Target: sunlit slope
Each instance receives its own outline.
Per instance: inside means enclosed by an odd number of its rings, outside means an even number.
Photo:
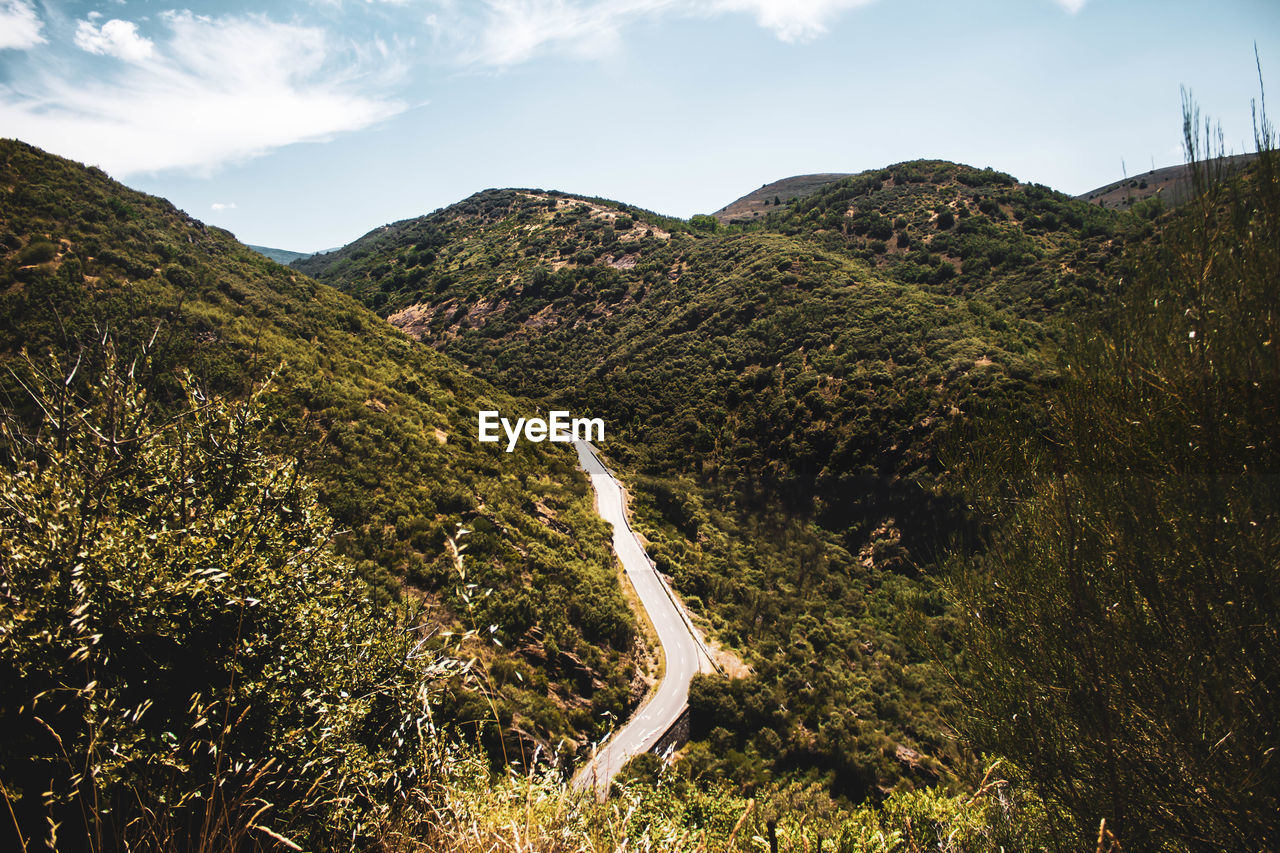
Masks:
[[[346,295],[260,256],[220,229],[205,226],[161,199],[128,190],[102,174],[15,141],[0,142],[0,354],[12,360],[22,348],[41,356],[52,349],[69,365],[108,334],[123,353],[136,353],[149,342],[161,396],[169,375],[188,370],[212,393],[239,395],[274,372],[275,451],[298,458],[321,486],[323,502],[342,530],[338,548],[356,560],[381,596],[398,595],[403,581],[426,593],[439,622],[478,627],[516,653],[501,668],[499,711],[508,734],[554,745],[560,736],[595,736],[602,711],[623,715],[638,695],[631,689],[634,622],[618,589],[604,528],[592,514],[588,488],[567,446],[523,444],[512,454],[474,439],[479,408],[528,415],[531,407],[479,379],[452,359],[415,343]],[[461,523],[470,529],[467,583],[475,584],[470,611],[458,594],[465,589],[444,541]],[[462,695],[452,712],[460,721],[493,718],[489,704]],[[22,399],[7,372],[1,382],[12,403]]]

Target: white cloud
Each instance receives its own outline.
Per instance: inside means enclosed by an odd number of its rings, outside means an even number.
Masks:
[[[211,209],[214,211],[220,211],[237,208],[237,204],[233,202],[228,203],[218,202],[211,203]]]
[[[584,2],[576,0],[486,0],[479,36],[474,47],[464,52],[464,58],[469,62],[505,67],[525,62],[544,52],[557,50],[585,58],[596,58],[607,54],[619,45],[621,26],[639,17],[659,12],[677,4],[677,0],[599,0]]]
[[[1057,4],[1070,14],[1075,14],[1081,11],[1088,0],[1056,0]]]
[[[135,23],[113,18],[99,27],[87,20],[80,21],[74,39],[76,46],[90,53],[101,55],[110,55],[129,62],[141,62],[153,56],[153,41],[139,35]]]
[[[867,5],[874,0],[717,0],[715,9],[722,11],[753,13],[760,26],[771,30],[782,40],[788,42],[806,41],[824,34],[833,20],[842,12],[848,9]]]
[[[241,161],[296,142],[324,140],[342,132],[366,127],[401,112],[405,106],[384,94],[401,67],[380,43],[367,50],[337,44],[320,28],[274,22],[261,15],[215,18],[196,16],[188,12],[169,12],[160,17],[165,29],[146,57],[134,50],[135,60],[96,80],[44,73],[36,77],[0,84],[0,125],[10,134],[60,154],[100,165],[116,176],[171,169],[209,171],[228,162]],[[119,35],[113,46],[129,43]]]
[[[746,13],[785,42],[800,42],[823,35],[841,12],[874,2],[870,0],[488,0],[464,7],[452,0],[435,0],[436,10],[424,18],[428,29],[466,64],[507,68],[553,52],[584,58],[598,58],[614,51],[620,43],[622,29],[639,20],[668,14],[696,17]]]
[[[41,34],[43,23],[39,18],[33,5],[27,0],[0,0],[0,49],[28,49],[47,41]]]

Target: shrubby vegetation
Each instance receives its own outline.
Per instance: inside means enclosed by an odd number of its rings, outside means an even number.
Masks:
[[[263,845],[311,844],[466,850],[502,842],[545,849],[761,849],[771,831],[796,849],[822,837],[842,849],[1265,849],[1279,831],[1274,765],[1277,524],[1276,269],[1280,268],[1280,182],[1264,117],[1257,163],[1243,175],[1198,174],[1196,195],[1182,210],[1110,213],[991,171],[923,161],[844,179],[746,226],[676,222],[609,202],[531,191],[489,191],[430,217],[395,224],[304,265],[511,390],[608,420],[611,452],[635,489],[636,530],[712,632],[743,651],[754,671],[747,679],[697,678],[690,693],[694,741],[672,768],[642,756],[602,806],[567,793],[546,758],[558,733],[587,734],[639,697],[631,653],[635,636],[586,487],[566,456],[530,446],[498,463],[471,439],[474,410],[520,404],[393,332],[354,302],[258,257],[164,205],[15,143],[5,143],[3,261],[6,422],[3,664],[23,686],[0,710],[19,740],[0,754],[3,788],[29,836],[46,814],[79,835]],[[515,653],[470,644],[483,690],[461,684],[439,636],[476,627]],[[146,356],[139,379],[83,341],[113,339]],[[1013,759],[983,778],[975,749]],[[254,380],[282,362],[272,394],[256,396]],[[485,753],[440,734],[475,728]],[[22,346],[70,357],[14,361]],[[495,778],[487,771],[498,754],[521,767]],[[458,556],[461,520],[475,561]],[[198,393],[179,367],[205,377]]]
[[[603,804],[570,793],[553,777],[541,773],[515,774],[477,785],[465,754],[456,754],[448,766],[451,781],[434,788],[442,798],[418,827],[420,846],[408,848],[461,853],[507,847],[553,853],[630,850],[712,850],[733,853],[768,850],[772,836],[781,851],[821,850],[837,853],[920,853],[931,849],[947,853],[1048,849],[1053,839],[1038,828],[1045,824],[1044,806],[1025,790],[1010,784],[995,765],[972,792],[953,794],[934,789],[893,795],[881,804],[850,808],[833,800],[820,786],[791,784],[771,787],[748,799],[728,785],[695,783],[648,755],[634,760],[613,787],[612,798]]]
[[[1079,403],[1073,429],[1113,423],[1201,446],[1211,432],[1192,424],[1186,437],[1134,401],[1130,427],[1101,412],[1110,392],[1078,377],[1094,344],[1053,356],[1063,341],[1099,328],[1120,336],[1153,321],[1149,310],[1118,320],[1110,310],[1117,280],[1136,281],[1135,259],[1149,247],[1191,242],[1201,226],[1155,208],[1120,214],[990,171],[925,160],[843,179],[747,225],[617,232],[609,207],[516,192],[480,194],[462,207],[394,226],[379,237],[390,281],[356,243],[344,257],[312,267],[316,274],[353,293],[386,292],[385,312],[417,303],[427,317],[411,330],[509,388],[606,418],[618,442],[609,448],[635,488],[637,523],[655,559],[720,638],[744,651],[756,674],[744,680],[701,679],[693,694],[695,740],[680,770],[705,783],[726,778],[752,792],[785,779],[816,781],[853,801],[963,777],[972,767],[949,730],[988,692],[993,701],[987,722],[1018,715],[1022,749],[988,732],[975,743],[1036,768],[1053,764],[1060,787],[1043,789],[1095,835],[1102,816],[1123,836],[1134,812],[1100,802],[1102,791],[1149,789],[1154,777],[1090,776],[1105,772],[1107,751],[1076,745],[1069,734],[1101,725],[1089,716],[1057,732],[1029,728],[1049,710],[1026,709],[1011,645],[988,663],[995,670],[956,702],[935,659],[961,666],[1017,636],[1038,637],[1045,671],[1088,661],[1072,598],[1054,618],[1033,609],[995,622],[1022,627],[981,641],[939,586],[937,561],[953,536],[985,548],[973,522],[1005,518],[1000,498],[1031,499],[1046,461],[986,447],[960,451],[998,480],[977,502],[939,461],[940,447],[963,448],[978,420],[1006,437],[1045,434],[1072,441],[1055,388],[1065,382]],[[1183,259],[1144,273],[1172,290],[1125,294],[1133,305],[1153,303],[1169,317],[1258,314],[1261,303],[1190,304],[1177,288],[1201,269]],[[1273,225],[1223,212],[1213,256],[1225,253],[1233,262],[1202,265],[1229,279],[1243,261],[1231,243],[1255,228],[1255,243],[1274,239]],[[414,263],[404,235],[428,226],[448,235],[418,291],[397,286],[397,271]],[[999,540],[1048,573],[1047,542],[1033,520],[1015,520]],[[1081,445],[1077,464],[1101,478],[1140,448],[1119,442],[1106,450],[1115,465],[1097,467],[1099,450]],[[1199,403],[1190,410],[1233,412],[1271,429],[1275,413]],[[1135,371],[1160,354],[1111,337]],[[1075,685],[1061,694],[1067,707],[1086,701],[1094,689]],[[1151,691],[1171,690],[1175,655]],[[1245,363],[1225,383],[1259,381]],[[1267,340],[1252,329],[1232,331],[1233,340]],[[1159,766],[1169,779],[1182,773],[1172,759]],[[1133,522],[1147,536],[1160,535],[1158,524]],[[1117,656],[1128,647],[1096,639]],[[1169,519],[1194,511],[1168,505]],[[1222,597],[1240,607],[1242,589]],[[966,502],[985,509],[971,520]],[[1135,387],[1137,372],[1115,387]]]
[[[446,539],[462,522],[471,530],[469,552],[475,562],[469,582],[506,593],[472,601],[476,622],[495,626],[507,660],[495,685],[506,744],[489,728],[494,755],[554,747],[563,736],[584,745],[636,702],[634,622],[618,587],[605,525],[593,514],[589,487],[562,446],[526,445],[512,455],[475,441],[475,415],[480,408],[530,412],[534,406],[497,391],[452,361],[408,340],[355,301],[252,252],[224,232],[200,224],[161,200],[127,190],[100,173],[6,140],[0,148],[0,360],[8,366],[24,347],[39,361],[54,351],[66,365],[82,360],[81,377],[103,369],[96,342],[107,332],[123,353],[149,352],[151,400],[157,407],[182,405],[183,395],[174,378],[189,370],[210,394],[239,399],[276,368],[275,393],[268,398],[268,449],[315,480],[320,502],[337,525],[334,545],[370,583],[373,597],[387,606],[405,593],[434,603],[433,619],[447,629],[464,606]],[[446,713],[481,724],[494,717],[489,702],[473,695],[451,695]],[[0,393],[16,417],[34,417],[31,402],[6,367],[0,367]]]
[[[819,782],[833,794],[857,802],[881,797],[892,787],[925,787],[950,779],[963,768],[964,758],[947,734],[943,713],[948,709],[943,673],[935,667],[910,625],[912,615],[926,610],[942,623],[943,598],[891,562],[901,554],[897,544],[883,543],[875,558],[847,553],[836,536],[777,513],[726,514],[716,511],[710,497],[685,481],[678,486],[636,478],[637,529],[650,541],[649,552],[686,594],[686,601],[706,615],[721,640],[746,651],[754,674],[736,680],[717,675],[696,677],[690,695],[695,743],[684,758],[684,771],[701,780],[730,779],[750,793],[775,780],[798,779]],[[647,502],[654,495],[661,509]]]
[[[914,161],[843,179],[770,214],[761,227],[786,233],[811,235],[832,249],[845,250],[890,271],[894,277],[948,293],[982,292],[994,303],[1021,313],[1077,308],[1095,297],[1126,237],[1133,238],[1132,227],[1110,212],[1038,185],[1021,185],[1010,175],[937,161]],[[896,237],[893,251],[873,245]]]
[[[257,389],[242,403],[207,396],[188,378],[179,383],[183,403],[160,407],[139,377],[152,376],[145,358],[124,368],[108,343],[99,369],[82,376],[81,366],[25,361],[17,375],[40,415],[4,419],[0,492],[4,547],[0,551],[0,671],[9,687],[0,697],[0,785],[12,818],[0,835],[12,849],[371,849],[479,851],[499,842],[537,850],[670,849],[712,844],[722,850],[753,850],[771,831],[788,850],[823,837],[831,850],[993,850],[1012,839],[1033,839],[1040,806],[990,773],[976,793],[919,792],[849,811],[816,786],[772,786],[748,801],[730,786],[707,784],[664,768],[653,755],[634,762],[607,804],[568,790],[553,763],[493,774],[488,756],[463,744],[459,726],[440,712],[471,667],[454,656],[465,647],[432,645],[422,606],[391,609],[376,602],[351,562],[332,550],[334,531],[311,483],[292,464],[267,453],[271,388]]]
[[[948,777],[965,763],[944,723],[945,679],[907,625],[921,612],[937,634],[950,631],[946,603],[926,570],[964,521],[963,507],[936,456],[949,434],[975,414],[1034,411],[1054,373],[1044,353],[1056,343],[1058,316],[1094,310],[1125,235],[1146,224],[989,171],[925,161],[849,178],[771,212],[762,225],[678,228],[635,211],[630,231],[618,231],[615,206],[528,191],[489,191],[437,213],[375,231],[338,254],[310,259],[299,266],[375,305],[409,330],[507,388],[607,420],[611,452],[636,487],[637,527],[651,540],[653,558],[725,641],[746,652],[755,671],[750,694],[770,715],[730,714],[701,773],[756,786],[778,777],[816,778],[855,800]],[[866,240],[893,242],[883,258],[868,256]],[[439,235],[426,255],[421,234]],[[1034,230],[1020,223],[1033,215],[1042,219]],[[1049,214],[1066,226],[1045,228]]]
[[[1158,240],[1133,259],[1116,307],[1102,326],[1078,324],[1061,354],[1061,379],[1042,424],[989,422],[964,466],[969,498],[991,530],[980,556],[955,561],[953,588],[963,618],[956,681],[970,712],[963,727],[974,744],[1017,760],[1047,799],[1064,806],[1072,818],[1057,831],[1076,848],[1092,841],[1103,818],[1128,849],[1269,850],[1280,836],[1280,769],[1275,751],[1280,664],[1280,604],[1276,583],[1280,560],[1280,362],[1275,351],[1280,339],[1280,172],[1270,128],[1261,117],[1258,161],[1242,176],[1220,172],[1221,161],[1204,162],[1198,114],[1187,107],[1187,143],[1195,186],[1191,200],[1162,224]]]
[[[35,418],[4,417],[0,448],[0,723],[0,782],[13,820],[0,835],[7,849],[183,849],[364,846],[380,835],[430,773],[436,734],[432,706],[459,663],[418,647],[418,614],[377,604],[349,561],[333,553],[333,528],[312,484],[295,465],[265,453],[262,390],[240,405],[205,396],[187,379],[182,404],[163,410],[139,382],[149,364],[120,365],[108,344],[101,371],[80,365],[27,362],[17,376],[40,415]]]

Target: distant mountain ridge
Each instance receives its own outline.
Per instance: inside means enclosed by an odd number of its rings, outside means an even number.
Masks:
[[[723,224],[756,220],[766,215],[775,207],[793,200],[810,195],[846,177],[850,177],[852,173],[817,173],[786,178],[766,184],[759,189],[745,195],[712,214]]]
[[[1139,202],[1158,196],[1171,206],[1179,205],[1189,194],[1191,187],[1190,169],[1185,163],[1148,171],[1106,184],[1075,197],[1081,200],[1088,201],[1113,210],[1126,210]],[[723,224],[747,224],[759,221],[789,202],[809,197],[844,179],[854,177],[856,173],[815,173],[785,178],[763,185],[711,214]],[[1222,168],[1237,169],[1246,166],[1256,158],[1256,154],[1242,154],[1213,159],[1208,162]]]
[[[311,253],[305,253],[289,250],[266,247],[250,244],[246,244],[249,248],[270,259],[283,265],[288,265],[294,261],[310,256]]]
[[[1110,183],[1081,194],[1077,198],[1111,209],[1124,210],[1150,198],[1159,197],[1166,205],[1177,206],[1189,197],[1192,190],[1192,168],[1184,163],[1172,166],[1155,169]],[[1205,164],[1210,168],[1240,169],[1257,159],[1257,154],[1241,154],[1212,159]]]

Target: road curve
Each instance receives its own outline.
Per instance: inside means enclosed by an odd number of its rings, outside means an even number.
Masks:
[[[581,468],[588,474],[597,497],[599,515],[613,526],[613,548],[656,630],[665,661],[665,671],[656,691],[623,727],[598,748],[594,759],[575,774],[573,784],[580,789],[594,789],[598,796],[606,794],[611,781],[628,759],[651,749],[687,707],[688,687],[694,673],[713,670],[704,648],[692,633],[690,625],[626,520],[621,486],[599,459],[589,442],[575,441]]]

